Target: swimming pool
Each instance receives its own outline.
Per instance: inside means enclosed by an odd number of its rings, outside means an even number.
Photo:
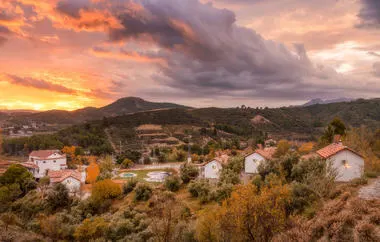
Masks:
[[[127,173],[124,173],[120,174],[121,177],[126,178],[132,178],[137,176],[137,174],[133,173],[129,173],[131,172]]]

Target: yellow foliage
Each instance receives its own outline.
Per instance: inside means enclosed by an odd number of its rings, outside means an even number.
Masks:
[[[306,142],[308,143],[304,143],[299,147],[298,152],[301,154],[307,154],[311,152],[314,147],[314,143],[312,142]]]
[[[87,170],[87,172],[86,183],[90,183],[90,184],[95,182],[97,178],[100,173],[100,169],[98,164],[95,162],[95,158],[89,158],[90,163],[86,170]]]
[[[270,187],[263,187],[260,193],[254,185],[249,184],[247,185],[240,185],[222,205],[214,211],[205,213],[200,219],[197,225],[197,236],[199,241],[210,241],[210,237],[213,238],[211,241],[270,241],[273,235],[281,231],[285,228],[286,220],[286,212],[285,207],[290,197],[290,193],[288,187],[282,185]]]
[[[82,224],[77,227],[75,231],[74,236],[75,237],[77,241],[92,241],[100,238],[104,236],[107,231],[108,227],[108,225],[104,219],[100,217],[96,217],[94,218],[88,218],[83,221]]]
[[[121,195],[121,187],[117,184],[115,183],[111,180],[107,179],[107,180],[98,181],[93,185],[91,198],[95,200],[96,201],[102,201],[106,199],[116,198],[117,196]]]
[[[277,145],[277,149],[275,155],[277,157],[283,156],[284,155],[288,152],[291,147],[291,144],[286,140],[280,140]]]

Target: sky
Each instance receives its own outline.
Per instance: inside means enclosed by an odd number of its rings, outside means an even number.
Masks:
[[[0,109],[31,109],[38,110],[59,109],[72,110],[88,106],[101,107],[121,97],[136,96],[151,101],[175,102],[195,107],[215,106],[219,107],[250,106],[275,107],[301,104],[313,98],[331,99],[343,97],[348,98],[368,98],[379,97],[380,89],[380,0],[167,0],[0,0]]]

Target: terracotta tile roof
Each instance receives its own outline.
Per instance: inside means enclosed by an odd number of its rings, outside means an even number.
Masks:
[[[32,162],[24,162],[19,164],[21,164],[21,165],[27,168],[38,168],[38,166]]]
[[[32,151],[29,156],[36,157],[40,158],[45,159],[54,154],[55,153],[57,153],[63,156],[59,150],[38,150],[36,151]]]
[[[271,159],[272,159],[275,152],[276,152],[276,148],[274,147],[266,147],[268,148],[261,149],[257,149],[253,152],[251,153],[246,155],[246,157],[255,153],[257,153],[266,159],[270,160]]]
[[[75,170],[71,170],[67,169],[68,170],[51,171],[51,169],[48,173],[48,175],[50,178],[51,183],[58,183],[64,181],[66,178],[71,177],[78,180],[79,181],[81,181],[81,173]]]
[[[344,145],[340,142],[336,143],[333,143],[317,151],[316,153],[323,158],[326,159],[336,154],[341,151],[346,150],[348,150],[356,154],[361,157],[363,156],[361,155],[355,151]]]

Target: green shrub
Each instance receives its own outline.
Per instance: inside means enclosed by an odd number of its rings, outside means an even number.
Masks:
[[[55,209],[66,207],[70,204],[71,200],[69,196],[69,193],[67,188],[63,184],[59,183],[58,183],[54,185],[52,190],[48,193],[47,197],[47,201],[48,205],[52,210],[57,210]]]
[[[127,195],[128,194],[133,191],[136,186],[138,182],[138,181],[134,179],[130,179],[130,180],[126,182],[128,183],[123,184],[122,191],[123,189],[123,194]]]
[[[361,185],[365,185],[369,183],[368,182],[367,178],[363,177],[359,177],[361,178],[356,178],[350,181],[351,186],[356,187]]]
[[[176,176],[169,176],[167,177],[166,178],[164,184],[167,190],[174,192],[179,190],[180,186],[180,178]]]
[[[152,189],[149,185],[141,183],[140,184],[139,183],[135,189],[135,201],[145,201],[149,200],[152,195]]]
[[[233,186],[232,184],[228,184],[224,183],[220,185],[219,185],[213,193],[213,194],[212,198],[216,200],[216,201],[220,203],[226,199],[230,197],[233,190]]]
[[[131,159],[125,158],[121,164],[121,167],[125,169],[132,167],[134,165],[133,161],[129,160]]]
[[[184,183],[188,183],[192,180],[196,179],[198,177],[199,173],[199,172],[198,168],[192,165],[184,164],[186,165],[181,166],[180,171],[180,175],[183,182]]]
[[[194,181],[191,182],[188,187],[188,191],[189,191],[192,197],[196,197],[200,199],[201,203],[205,203],[211,200],[212,196],[211,195],[211,186],[207,180],[203,179],[202,180]]]
[[[252,179],[251,183],[255,186],[260,190],[261,186],[262,188],[263,182],[262,177],[259,175],[255,175]]]
[[[288,211],[298,213],[302,212],[307,209],[309,210],[308,213],[309,213],[311,209],[310,207],[318,198],[314,192],[307,185],[300,183],[294,183],[293,185],[292,183],[291,194],[291,199],[288,207]]]
[[[371,171],[367,171],[366,173],[365,171],[365,176],[368,178],[377,178],[378,176],[377,172]]]

